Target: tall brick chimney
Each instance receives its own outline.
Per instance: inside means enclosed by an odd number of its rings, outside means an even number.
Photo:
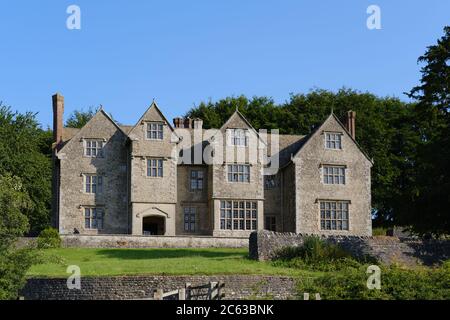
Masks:
[[[347,118],[346,125],[347,130],[354,140],[356,138],[355,129],[356,112],[351,110],[349,110],[347,114]]]
[[[57,148],[58,146],[62,140],[63,128],[63,124],[64,102],[64,97],[58,93],[56,93],[56,94],[52,96],[53,108],[53,138],[56,145]]]

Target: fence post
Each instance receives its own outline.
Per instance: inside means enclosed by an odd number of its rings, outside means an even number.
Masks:
[[[181,288],[180,290],[179,288],[178,295],[179,300],[186,300],[186,290],[185,288]]]
[[[217,285],[217,300],[221,300],[221,293],[222,281],[219,281]]]
[[[185,290],[186,300],[191,300],[191,283],[187,282],[186,284],[185,282]]]
[[[209,300],[213,300],[214,298],[214,294],[215,288],[217,284],[217,282],[210,282],[208,296],[209,294]]]
[[[163,300],[163,289],[156,289],[155,293],[154,294],[154,300]]]

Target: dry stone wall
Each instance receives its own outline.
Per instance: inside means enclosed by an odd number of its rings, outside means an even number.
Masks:
[[[61,236],[64,247],[103,248],[211,248],[215,247],[220,248],[241,248],[248,247],[248,238],[223,238],[203,236],[172,236],[154,236],[148,237],[144,236],[98,235],[94,236],[80,235],[66,235]]]
[[[296,283],[294,278],[282,276],[262,276],[240,275],[224,275],[220,276],[134,276],[112,277],[87,277],[81,279],[81,289],[68,290],[65,279],[54,278],[46,279],[29,279],[20,294],[27,300],[123,300],[152,298],[156,289],[161,289],[165,292],[183,288],[187,282],[193,286],[206,284],[212,281],[219,281],[224,282],[225,286],[222,291],[225,295],[224,299],[228,300],[265,298],[272,299],[293,299],[296,295]]]
[[[390,264],[395,263],[410,266],[421,264],[428,265],[439,263],[450,258],[450,241],[446,240],[422,240],[409,238],[387,237],[383,236],[377,237],[341,236],[320,236],[325,240],[331,243],[338,244],[354,256],[359,257],[370,256],[385,264]],[[249,242],[249,254],[251,258],[259,260],[269,260],[275,257],[278,251],[284,247],[301,246],[306,235],[305,234],[285,233],[278,233],[264,230],[252,233]]]

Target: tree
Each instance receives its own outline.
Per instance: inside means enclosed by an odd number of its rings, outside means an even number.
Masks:
[[[356,139],[364,151],[375,160],[372,170],[372,202],[376,218],[375,225],[390,225],[396,222],[396,212],[405,205],[401,200],[409,183],[410,172],[415,154],[415,148],[420,140],[418,134],[414,129],[414,105],[403,102],[396,98],[380,98],[368,93],[362,93],[348,89],[342,89],[335,93],[325,90],[318,89],[305,94],[292,94],[289,101],[277,106],[272,99],[265,97],[254,97],[250,99],[243,96],[226,98],[215,102],[201,103],[189,111],[185,116],[194,117],[201,117],[204,121],[205,128],[219,128],[237,108],[241,111],[256,129],[279,129],[281,134],[308,134],[325,120],[332,111],[343,121],[349,109],[357,111]]]
[[[25,275],[31,265],[36,261],[32,250],[28,249],[15,249],[14,244],[17,238],[27,232],[29,227],[27,217],[22,213],[32,206],[32,201],[28,196],[20,179],[8,174],[0,177],[0,299],[12,299],[17,298],[19,289],[25,284]]]
[[[28,209],[32,204],[24,189],[23,185],[19,178],[8,175],[0,176],[0,213],[1,217],[0,222],[0,250],[4,250],[10,246],[14,242],[16,238],[23,235],[29,228],[28,219],[21,211]]]
[[[430,233],[438,235],[450,233],[450,213],[449,209],[450,201],[450,73],[450,26],[446,26],[442,37],[437,40],[437,44],[428,47],[424,55],[418,58],[418,63],[425,63],[421,70],[422,77],[419,85],[413,88],[408,95],[417,100],[415,127],[421,138],[421,142],[418,146],[408,196],[405,200],[409,205],[399,214],[400,222],[406,225],[410,225],[413,231],[421,234]]]
[[[94,107],[89,107],[87,111],[82,110],[84,109],[78,110],[76,110],[71,114],[66,122],[65,126],[67,127],[74,128],[81,128],[94,116],[97,111],[92,108]]]
[[[11,111],[11,108],[4,106],[0,104],[0,175],[8,174],[20,178],[23,188],[30,198],[31,205],[24,209],[23,213],[27,216],[30,226],[30,233],[35,234],[49,225],[50,221],[51,197],[51,156],[49,140],[50,135],[49,130],[45,131],[40,128],[33,113],[27,113],[23,114]]]

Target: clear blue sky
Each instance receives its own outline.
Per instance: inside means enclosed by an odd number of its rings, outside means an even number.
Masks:
[[[419,82],[418,56],[441,36],[444,25],[450,24],[450,0],[410,1],[349,0],[345,1],[304,1],[208,0],[174,1],[72,0],[8,1],[2,0],[0,4],[0,101],[18,110],[39,112],[38,118],[45,126],[51,123],[51,95],[58,91],[66,98],[66,116],[75,109],[101,105],[119,121],[126,124],[134,124],[155,97],[168,118],[183,114],[195,104],[210,99],[216,100],[231,95],[266,95],[281,103],[289,98],[289,93],[305,92],[315,87],[336,90],[344,86],[385,96],[391,95],[406,99],[403,93]],[[367,8],[371,3],[381,7],[381,30],[370,30],[366,28]],[[67,7],[76,3],[81,9],[81,30],[66,29]]]

